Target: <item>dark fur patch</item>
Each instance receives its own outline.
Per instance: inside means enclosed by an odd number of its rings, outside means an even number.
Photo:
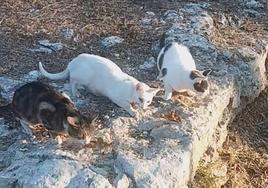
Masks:
[[[82,118],[82,114],[76,109],[73,103],[59,92],[58,92],[52,87],[46,84],[39,82],[30,82],[21,87],[15,91],[11,105],[12,110],[16,116],[27,121],[32,124],[36,124],[39,123],[43,124],[49,130],[57,132],[64,132],[65,130],[64,123],[66,122],[67,116],[74,116]],[[75,135],[69,134],[72,136],[77,136]]]
[[[159,68],[161,71],[163,64],[164,54],[163,52],[160,56],[158,63]]]
[[[158,63],[158,66],[160,70],[162,69],[164,56],[166,51],[172,46],[172,43],[167,44],[164,48],[163,53],[160,55]]]
[[[200,83],[194,83],[193,85],[195,90],[199,92],[205,92],[205,90],[201,87]]]
[[[167,33],[163,33],[160,39],[160,47],[161,49],[165,46],[166,34]]]
[[[169,49],[172,45],[172,43],[170,43],[166,45],[164,49],[164,53],[169,50]]]
[[[199,92],[205,92],[208,88],[209,85],[207,80],[202,80],[201,83],[194,83],[193,86],[194,84],[194,89]]]
[[[167,68],[163,68],[161,71],[162,77],[164,77],[167,73]]]
[[[209,86],[208,81],[209,80],[202,80],[201,83],[201,87],[205,89],[206,90],[207,90]]]
[[[195,70],[193,70],[192,72],[191,70],[190,76],[191,80],[193,80],[197,78],[201,78],[204,77],[199,71]]]

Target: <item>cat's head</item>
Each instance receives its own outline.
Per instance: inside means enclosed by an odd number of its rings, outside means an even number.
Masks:
[[[191,71],[190,76],[192,83],[191,87],[192,86],[191,90],[192,90],[198,93],[204,93],[208,92],[210,85],[208,79],[208,75],[213,71],[210,69],[202,71],[195,70]]]
[[[135,89],[136,99],[135,103],[139,105],[138,106],[144,109],[146,109],[151,103],[153,99],[153,98],[157,93],[160,89],[156,88],[151,88],[147,85],[141,82],[140,82],[136,84]]]
[[[68,133],[70,136],[81,140],[85,140],[86,142],[90,139],[90,135],[92,131],[93,127],[94,122],[95,124],[95,119],[91,121],[90,119],[79,113],[75,113],[71,112],[73,113],[68,114],[66,118],[66,126],[65,124]]]
[[[92,126],[95,121],[91,121],[85,116],[76,108],[74,104],[69,98],[66,97],[62,99],[63,104],[62,104],[58,106],[60,111],[64,114],[64,120],[63,122],[65,131],[72,137],[85,140],[89,139],[90,134]]]

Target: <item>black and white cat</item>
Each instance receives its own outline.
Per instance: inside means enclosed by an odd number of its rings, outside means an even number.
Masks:
[[[183,91],[188,90],[200,93],[206,93],[209,89],[209,82],[207,77],[211,72],[211,70],[199,71],[196,69],[196,65],[194,60],[189,50],[186,46],[179,44],[175,42],[172,42],[163,47],[160,52],[157,59],[157,67],[159,71],[159,75],[156,79],[163,80],[165,92],[164,99],[167,100],[171,99],[173,90],[180,92]]]
[[[77,84],[83,85],[87,87],[91,92],[98,95],[99,94],[107,97],[116,104],[121,107],[125,109],[131,116],[135,116],[138,112],[138,111],[132,108],[132,103],[138,104],[138,106],[144,109],[148,107],[151,103],[153,98],[160,89],[155,88],[151,88],[145,83],[141,82],[129,75],[123,72],[115,63],[108,59],[97,55],[87,54],[80,54],[70,62],[65,70],[59,73],[53,74],[49,73],[45,70],[40,61],[39,66],[40,72],[46,77],[53,80],[68,78],[69,77],[72,92],[73,96],[77,94]]]

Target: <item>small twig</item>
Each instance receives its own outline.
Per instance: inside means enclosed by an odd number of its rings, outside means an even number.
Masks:
[[[5,15],[1,20],[0,22],[0,26],[6,17]]]

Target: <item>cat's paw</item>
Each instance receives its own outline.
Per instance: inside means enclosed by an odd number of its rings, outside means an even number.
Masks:
[[[129,113],[131,117],[135,117],[138,116],[138,112],[136,111],[133,111],[129,112]]]
[[[134,118],[134,117],[138,117],[139,116],[139,112],[136,110],[128,110],[129,115]]]
[[[57,135],[55,139],[57,143],[59,145],[61,145],[63,142],[63,140],[59,134],[58,137]]]

